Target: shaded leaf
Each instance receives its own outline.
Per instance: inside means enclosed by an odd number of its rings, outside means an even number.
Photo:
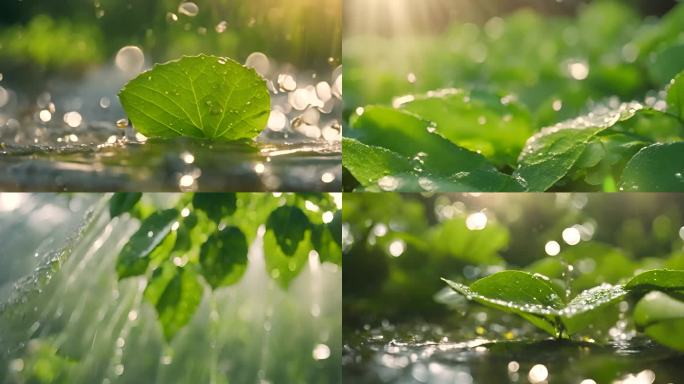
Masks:
[[[196,273],[190,268],[179,267],[166,263],[154,272],[145,291],[145,298],[155,307],[166,339],[171,340],[181,328],[188,324],[194,315],[201,301],[203,294],[203,288]]]
[[[318,254],[321,262],[330,262],[336,264],[341,265],[342,261],[342,254],[340,246],[333,238],[331,231],[334,229],[328,224],[313,224],[311,227],[311,243]]]
[[[209,218],[218,224],[221,220],[221,219],[232,215],[236,210],[237,197],[235,193],[195,193],[192,202],[194,208],[204,211]]]
[[[678,143],[660,144],[655,144],[642,149],[628,162],[623,173],[620,184],[620,190],[627,191],[654,192],[679,192],[684,191],[684,142],[676,142]]]
[[[684,352],[684,302],[675,299],[662,292],[653,291],[649,293],[640,300],[635,307],[634,312],[634,321],[639,328],[643,329],[645,333],[659,343]]]
[[[120,279],[145,273],[149,264],[152,259],[151,255],[154,250],[167,239],[172,227],[178,216],[179,212],[175,209],[170,209],[156,212],[143,221],[138,229],[129,240],[122,250],[118,257],[116,269]]]
[[[202,246],[200,252],[200,258],[201,272],[207,282],[215,289],[222,286],[228,286],[237,283],[242,277],[246,270],[248,261],[247,257],[248,251],[248,245],[246,237],[240,229],[236,227],[228,227],[223,230],[213,233]]]
[[[129,118],[137,130],[149,137],[170,137],[185,136],[221,140],[254,139],[266,125],[270,110],[270,97],[264,81],[253,69],[249,69],[230,59],[213,56],[199,55],[180,59],[163,64],[155,65],[153,69],[143,73],[125,85],[118,95]]]
[[[305,232],[309,229],[309,220],[304,212],[300,208],[293,206],[281,206],[273,211],[269,216],[266,223],[266,229],[272,231],[275,236],[277,243],[280,247],[285,255],[292,256],[305,236]]]
[[[668,111],[684,120],[684,72],[680,72],[671,82],[667,91],[667,97]]]
[[[111,219],[125,213],[131,211],[138,202],[142,196],[142,193],[136,192],[118,192],[113,195],[110,201],[109,210]]]

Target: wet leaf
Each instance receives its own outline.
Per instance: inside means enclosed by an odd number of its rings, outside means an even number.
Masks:
[[[200,252],[200,258],[201,272],[207,282],[215,289],[219,287],[232,285],[238,282],[242,277],[246,270],[248,261],[247,257],[248,251],[248,245],[246,237],[240,229],[236,227],[228,227],[223,230],[213,233],[202,246]]]
[[[230,59],[213,56],[201,55],[188,57],[155,66],[152,70],[144,72],[124,86],[118,95],[129,118],[136,129],[146,136],[167,138],[181,136],[219,140],[253,139],[265,128],[270,111],[270,97],[264,81],[253,69],[249,69]]]
[[[522,105],[513,101],[502,103],[500,96],[478,92],[467,92],[462,90],[446,89],[431,92],[424,96],[416,96],[413,100],[403,104],[400,108],[414,113],[420,117],[435,123],[437,132],[456,144],[464,148],[481,153],[498,165],[514,165],[519,154],[525,142],[532,132],[532,123],[529,115]]]
[[[625,286],[626,290],[642,292],[655,290],[668,291],[684,291],[684,271],[659,269],[644,272],[630,279]]]
[[[125,213],[131,211],[141,198],[143,193],[135,192],[134,193],[128,192],[118,192],[113,195],[111,199],[109,209],[111,219]]]
[[[545,128],[528,140],[519,158],[519,166],[515,174],[526,181],[529,191],[545,191],[564,178],[580,159],[588,146],[593,143],[597,135],[621,122],[632,118],[643,107],[637,103],[624,104],[615,110],[606,110],[597,112]]]
[[[120,279],[121,278],[144,274],[152,258],[152,254],[154,250],[167,239],[174,223],[178,217],[179,213],[175,208],[156,212],[143,221],[138,229],[129,240],[122,250],[118,257],[116,269]]]
[[[638,302],[634,311],[634,321],[639,328],[643,329],[645,333],[659,343],[684,352],[684,302],[678,300],[661,292],[654,291],[649,293]]]
[[[676,142],[678,143],[660,144],[655,144],[642,149],[628,162],[622,175],[620,185],[620,189],[624,191],[661,192],[679,192],[684,191],[684,142]]]
[[[677,116],[681,119],[684,119],[684,72],[680,72],[671,82],[667,92],[667,97],[668,111],[673,114]]]
[[[305,213],[300,208],[293,206],[283,206],[274,210],[269,216],[266,223],[267,230],[272,232],[275,236],[277,243],[280,247],[285,255],[290,256],[294,255],[300,243],[304,238],[306,232],[309,228],[310,223]]]
[[[192,202],[194,208],[204,211],[209,218],[218,224],[221,220],[221,219],[232,215],[236,210],[237,197],[235,193],[195,193]]]
[[[457,146],[434,131],[433,124],[407,112],[385,107],[371,106],[366,108],[363,114],[354,121],[353,126],[348,133],[348,137],[354,138],[366,145],[384,148],[408,159],[415,160],[415,166],[429,171],[436,176],[450,176],[460,172],[472,171],[478,169],[495,171],[494,167],[481,155]]]
[[[613,305],[626,295],[627,291],[620,285],[603,284],[582,292],[566,304],[563,298],[564,293],[547,278],[541,275],[518,271],[503,271],[478,280],[469,287],[443,279],[454,290],[464,295],[467,299],[475,301],[484,305],[519,315],[541,329],[557,337],[567,337],[587,327],[599,318],[611,315],[616,315]]]
[[[171,341],[181,328],[187,325],[194,315],[201,301],[203,294],[203,287],[198,278],[197,274],[190,268],[179,267],[166,263],[154,272],[145,291],[145,297],[155,308],[166,339]]]

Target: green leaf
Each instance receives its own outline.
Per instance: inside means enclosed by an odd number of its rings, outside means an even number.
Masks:
[[[532,125],[530,116],[521,105],[516,102],[510,102],[502,103],[500,96],[478,92],[466,92],[462,90],[446,89],[429,92],[427,96],[416,96],[413,100],[403,104],[401,108],[435,123],[437,131],[451,141],[460,146],[482,154],[498,165],[513,165],[526,140],[532,132]]]
[[[122,250],[118,257],[116,269],[120,279],[122,278],[144,274],[152,259],[152,252],[166,240],[179,214],[175,208],[162,211],[156,212],[143,221],[138,229],[129,240]]]
[[[132,193],[128,192],[119,192],[114,194],[110,200],[110,204],[109,209],[111,219],[125,213],[131,211],[140,199],[142,197],[142,193],[136,192]]]
[[[623,173],[619,187],[623,191],[656,192],[680,192],[684,191],[684,142],[676,142],[678,143],[660,144],[655,144],[642,149],[628,162]]]
[[[565,294],[545,276],[518,271],[503,271],[478,280],[469,287],[443,279],[451,288],[465,296],[469,299],[490,307],[519,315],[541,329],[557,337],[566,337],[579,331],[603,317],[616,314],[613,306],[626,295],[627,291],[620,285],[603,284],[582,292],[567,304],[561,297]]]
[[[668,88],[667,93],[667,97],[668,111],[684,120],[684,72],[680,72],[671,82]]]
[[[626,290],[644,292],[653,290],[670,291],[675,291],[684,290],[684,271],[659,269],[644,272],[632,278],[625,286]]]
[[[378,192],[383,191],[398,191],[413,192],[418,191],[471,192],[475,191],[488,192],[523,192],[524,188],[519,181],[509,176],[490,169],[478,169],[471,172],[460,172],[448,177],[431,174],[430,170],[422,164],[412,164],[411,160],[382,147],[368,146],[354,139],[343,138],[343,164],[361,184],[368,191]]]
[[[177,267],[167,262],[155,271],[146,288],[144,296],[156,309],[166,340],[172,340],[179,330],[189,323],[196,311],[201,301],[203,294],[203,288],[196,273],[192,269],[185,267]]]
[[[277,243],[280,247],[285,255],[290,256],[294,255],[300,243],[305,238],[305,233],[309,228],[310,223],[305,213],[300,208],[293,206],[281,206],[273,211],[269,216],[266,223],[266,228],[274,233]]]
[[[606,110],[561,123],[554,126],[545,128],[528,140],[519,158],[519,167],[514,174],[527,182],[527,186],[530,191],[545,191],[564,178],[580,159],[587,148],[595,139],[597,135],[621,122],[632,118],[644,107],[634,102],[621,105],[617,110]]]
[[[200,252],[200,258],[201,272],[207,282],[215,289],[219,287],[232,285],[238,282],[242,277],[246,270],[248,261],[247,257],[248,251],[248,245],[246,237],[240,229],[236,227],[228,227],[223,230],[213,233],[202,246]]]
[[[267,230],[264,236],[264,254],[267,272],[271,277],[275,281],[283,288],[287,288],[293,280],[297,277],[308,261],[309,253],[311,250],[310,231],[305,233],[305,238],[299,242],[293,254],[285,254],[282,249],[277,240],[277,235],[271,230]]]
[[[270,97],[264,81],[253,69],[249,69],[230,59],[214,56],[201,55],[188,57],[155,66],[152,70],[144,72],[124,86],[118,95],[129,118],[137,130],[149,137],[162,137],[166,138],[182,136],[220,140],[254,139],[266,125],[270,110]]]
[[[336,210],[333,216],[333,220],[328,224],[328,228],[334,240],[338,245],[341,249],[342,243],[342,210]]]
[[[204,211],[209,218],[218,224],[221,220],[221,219],[232,215],[236,210],[237,197],[235,193],[195,193],[192,202],[194,208]]]
[[[342,261],[342,255],[340,246],[334,239],[332,234],[333,228],[328,224],[313,224],[311,227],[311,243],[318,254],[321,262],[330,262],[336,264],[341,265]]]
[[[404,158],[414,160],[415,167],[423,168],[436,176],[450,176],[459,172],[472,171],[478,169],[495,171],[494,167],[481,155],[457,146],[434,131],[435,127],[429,122],[407,112],[379,106],[370,106],[365,109],[363,114],[354,122],[348,136],[356,139],[365,145],[381,147],[398,154]]]
[[[500,264],[502,260],[498,253],[509,245],[509,233],[507,229],[495,223],[489,223],[486,227],[481,230],[468,230],[465,217],[455,217],[436,226],[428,233],[427,239],[433,250],[446,255],[450,257],[464,262],[484,265],[487,264]]]
[[[675,299],[662,292],[653,291],[649,293],[638,302],[634,311],[634,321],[639,328],[643,329],[645,333],[659,343],[684,352],[684,302]]]
[[[658,51],[654,52],[650,58],[650,64],[648,68],[649,73],[657,85],[665,85],[673,78],[684,69],[684,44],[675,45],[669,44]]]

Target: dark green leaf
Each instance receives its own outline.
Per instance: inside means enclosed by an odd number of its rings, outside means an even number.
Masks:
[[[221,220],[221,219],[230,216],[235,212],[237,199],[235,193],[195,193],[192,202],[194,208],[204,211],[209,218],[218,224]]]
[[[272,231],[275,236],[277,242],[284,254],[290,256],[294,255],[300,243],[305,238],[305,233],[309,227],[310,222],[305,214],[300,208],[293,206],[283,206],[274,210],[269,216],[266,223],[266,229]]]
[[[203,288],[196,273],[191,269],[177,266],[167,263],[156,269],[145,291],[145,297],[156,309],[166,340],[172,340],[179,330],[189,323],[196,311],[201,301],[203,294]]]
[[[342,244],[342,210],[338,210],[334,212],[333,220],[328,224],[328,228],[331,233],[334,240],[341,248]]]
[[[311,241],[314,248],[318,253],[321,262],[329,262],[340,265],[342,261],[342,255],[340,245],[334,240],[331,232],[332,228],[328,225],[324,224],[313,224],[311,228]]]
[[[200,253],[200,263],[202,270],[202,274],[208,283],[215,289],[222,286],[228,286],[237,283],[245,273],[247,265],[248,244],[245,236],[239,228],[235,227],[228,227],[223,230],[216,232],[210,236],[206,242],[202,245]]]
[[[678,45],[667,45],[658,51],[654,52],[651,56],[650,64],[648,67],[649,72],[654,81],[660,86],[667,84],[668,82],[684,69],[684,44]]]
[[[676,142],[678,143],[660,144],[655,144],[645,148],[640,151],[628,162],[623,173],[620,184],[620,190],[624,191],[655,192],[679,192],[684,191],[684,142]]]
[[[122,214],[130,211],[135,206],[142,196],[142,193],[119,192],[114,194],[111,199],[109,209],[111,219]]]
[[[185,136],[221,140],[253,139],[262,131],[266,124],[270,111],[270,97],[264,81],[253,69],[249,69],[230,59],[213,56],[199,55],[157,65],[151,70],[143,73],[128,83],[119,93],[120,100],[129,118],[137,130],[149,137],[170,137]]]
[[[122,250],[118,257],[117,264],[117,272],[120,278],[144,274],[152,259],[152,252],[166,240],[176,219],[178,218],[179,213],[175,208],[162,211],[156,212],[143,221],[138,229],[129,240]]]

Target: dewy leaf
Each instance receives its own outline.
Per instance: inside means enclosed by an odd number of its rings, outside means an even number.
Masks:
[[[237,199],[235,193],[195,193],[193,197],[193,207],[200,210],[204,211],[209,218],[218,224],[222,218],[232,215],[236,209]]]
[[[266,125],[270,110],[270,97],[264,80],[253,69],[249,69],[230,59],[215,56],[199,55],[157,65],[151,70],[143,73],[124,86],[118,95],[129,118],[137,130],[146,136],[167,138],[181,136],[219,140],[254,139]]]
[[[634,321],[639,328],[643,329],[645,333],[659,343],[684,352],[684,302],[675,299],[662,292],[653,291],[649,293],[637,303],[634,312]]]
[[[598,134],[622,121],[630,119],[644,107],[638,103],[625,103],[616,110],[600,110],[575,119],[560,123],[554,126],[545,128],[528,140],[519,158],[519,167],[514,174],[527,182],[527,186],[530,191],[545,191],[566,176],[583,154],[587,145],[593,141]]]
[[[644,272],[632,278],[625,286],[626,289],[630,291],[639,291],[643,292],[655,290],[668,291],[684,291],[684,271],[659,269]]]
[[[568,336],[586,327],[599,318],[615,314],[608,311],[612,306],[628,293],[622,286],[605,284],[582,292],[567,304],[561,298],[562,292],[545,276],[518,271],[503,271],[478,280],[469,287],[443,279],[448,284],[455,290],[468,298],[484,305],[519,315],[543,330],[557,337]]]
[[[143,221],[138,229],[129,240],[122,250],[118,257],[116,269],[120,278],[139,275],[145,272],[151,260],[151,254],[168,236],[174,223],[180,213],[175,208],[162,211],[156,212]]]
[[[213,233],[202,246],[200,252],[200,263],[202,270],[202,274],[207,282],[215,289],[222,286],[228,286],[237,283],[242,277],[246,271],[247,263],[248,245],[246,237],[240,229],[236,227],[228,227],[223,230]]]
[[[409,159],[387,149],[375,146],[368,146],[354,139],[348,138],[343,138],[343,165],[367,191],[403,191],[407,192],[424,191],[463,192],[521,192],[525,189],[516,179],[493,170],[484,170],[478,169],[471,172],[460,172],[448,177],[433,175],[425,164],[420,163],[421,159]]]
[[[668,111],[673,114],[677,116],[681,119],[684,119],[684,72],[680,72],[671,82],[668,89],[667,93],[667,97]]]
[[[425,119],[435,123],[437,131],[456,144],[467,149],[481,153],[498,165],[513,165],[525,142],[532,132],[532,123],[529,115],[522,106],[513,101],[509,101],[496,95],[479,92],[468,92],[456,89],[445,89],[430,92],[426,95],[413,97],[413,99],[401,105],[402,109],[412,112]]]
[[[304,238],[306,232],[309,228],[310,223],[305,213],[300,208],[293,206],[281,206],[273,211],[269,216],[266,223],[267,232],[272,231],[278,244],[286,256],[293,256],[300,243]]]
[[[171,340],[179,330],[189,323],[196,311],[201,301],[203,294],[203,288],[196,273],[192,269],[185,267],[177,267],[167,262],[155,271],[145,291],[145,297],[156,309],[166,339]]]
[[[353,123],[348,136],[356,139],[365,145],[385,148],[405,158],[413,160],[416,167],[427,170],[435,176],[451,176],[459,172],[468,172],[478,169],[495,171],[494,167],[481,155],[457,146],[436,132],[432,123],[406,112],[387,107],[369,106],[364,111]]]
[[[623,172],[620,184],[620,190],[625,191],[638,192],[680,192],[684,191],[684,142],[678,142],[676,143],[660,144],[655,144],[642,149],[628,162]]]
[[[113,218],[130,211],[135,206],[142,196],[142,193],[136,192],[118,192],[113,195],[110,201],[109,211],[110,213],[110,217]]]

